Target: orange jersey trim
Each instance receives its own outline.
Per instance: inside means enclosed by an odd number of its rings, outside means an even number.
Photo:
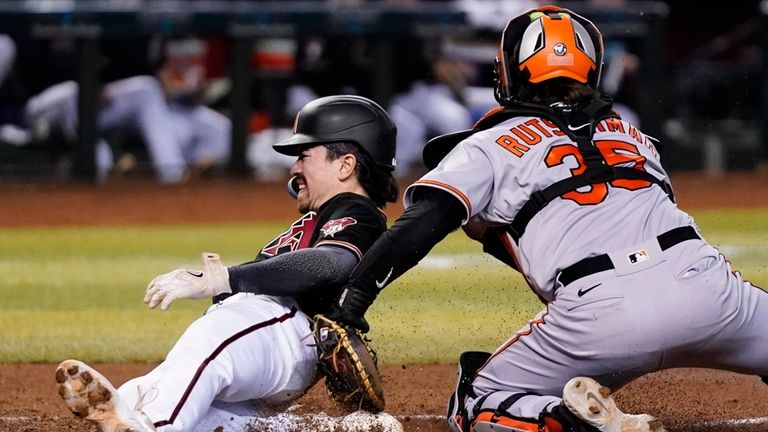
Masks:
[[[357,257],[359,262],[361,260],[363,255],[359,248],[350,243],[342,241],[334,240],[322,240],[314,246],[317,247],[322,245],[326,245],[339,246],[347,249],[354,253]]]
[[[546,324],[545,319],[549,314],[548,305],[547,305],[546,309],[541,312],[536,316],[527,322],[525,326],[521,329],[506,343],[502,347],[498,348],[488,360],[486,364],[494,357],[502,352],[508,348],[513,344],[523,337],[531,334],[535,325]]]
[[[506,343],[495,351],[477,371],[478,375],[490,362],[490,361],[524,336],[531,335],[534,325],[546,324],[545,319],[549,314],[548,304],[545,309],[541,311],[534,317],[527,322],[525,326],[515,333],[515,335]]]
[[[470,201],[464,193],[455,187],[448,184],[433,180],[419,180],[414,183],[414,185],[428,185],[437,187],[448,191],[457,196],[464,204],[467,209],[468,213],[467,217],[469,218],[472,214],[472,207]]]

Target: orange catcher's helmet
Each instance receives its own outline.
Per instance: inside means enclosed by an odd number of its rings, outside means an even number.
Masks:
[[[520,85],[528,83],[534,84],[557,78],[571,79],[594,88],[598,86],[602,67],[604,50],[602,36],[592,22],[569,10],[555,6],[544,6],[531,10],[509,21],[502,34],[495,70],[496,75],[495,92],[496,99],[502,104],[514,101]]]

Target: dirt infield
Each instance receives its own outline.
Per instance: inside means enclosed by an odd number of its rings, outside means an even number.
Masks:
[[[768,420],[764,417],[768,411],[768,387],[757,378],[706,370],[689,370],[663,371],[636,381],[617,393],[617,401],[627,412],[647,412],[657,416],[672,430],[682,432],[768,431]],[[74,417],[59,399],[54,378],[55,364],[9,364],[0,366],[0,388],[4,389],[0,396],[0,432],[97,431],[97,429]],[[383,368],[384,385],[387,391],[387,410],[401,422],[406,432],[449,432],[447,424],[437,416],[444,415],[445,401],[453,385],[455,370],[454,365],[430,365],[426,366],[388,366]],[[324,412],[335,417],[344,414],[329,400],[321,384],[314,387],[297,402],[301,407],[293,413],[311,413]],[[148,372],[153,365],[141,364],[95,364],[99,370],[119,384],[134,376]],[[749,419],[757,419],[752,426]]]
[[[181,186],[163,186],[144,181],[126,181],[97,186],[85,184],[0,184],[0,196],[2,203],[0,210],[0,227],[55,225],[130,224],[157,224],[221,222],[255,222],[262,220],[293,218],[297,216],[294,201],[285,193],[285,184],[262,184],[247,179],[239,180],[210,179]],[[682,209],[768,207],[768,172],[760,174],[737,174],[726,176],[705,176],[690,174],[680,174],[672,178],[679,204]],[[402,205],[398,203],[387,208],[390,221],[402,212]]]
[[[177,187],[164,187],[142,182],[127,182],[96,186],[77,184],[0,184],[0,227],[63,225],[234,222],[254,222],[265,219],[283,219],[296,216],[292,201],[285,193],[282,185],[258,184],[248,180],[211,180]],[[618,402],[627,412],[647,412],[657,416],[674,431],[768,431],[768,387],[755,377],[705,370],[682,369],[662,372],[638,380],[617,393]],[[93,431],[97,429],[74,418],[59,400],[53,376],[55,364],[2,364],[0,371],[0,431]],[[448,431],[447,425],[438,417],[444,415],[445,403],[454,381],[455,365],[392,365],[383,368],[384,383],[387,393],[387,411],[398,418],[407,431]],[[704,177],[692,174],[673,176],[680,207],[687,210],[728,207],[768,207],[768,174],[743,174],[724,177]],[[326,396],[319,384],[297,402],[300,406],[293,412],[306,413],[325,412],[332,416],[343,414]],[[148,364],[101,364],[94,365],[117,384],[153,368]],[[389,209],[390,221],[403,210],[397,205]]]

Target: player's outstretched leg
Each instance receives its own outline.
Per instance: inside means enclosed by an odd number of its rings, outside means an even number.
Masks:
[[[156,430],[149,420],[143,414],[132,411],[123,401],[111,383],[102,375],[84,363],[76,360],[66,360],[57,367],[55,377],[58,384],[58,393],[70,409],[76,416],[96,423],[102,432],[149,432]]]
[[[646,414],[634,415],[626,414],[619,410],[610,394],[610,390],[593,379],[586,377],[578,377],[571,379],[563,388],[563,403],[575,416],[602,432],[665,432],[663,425],[654,417]]]

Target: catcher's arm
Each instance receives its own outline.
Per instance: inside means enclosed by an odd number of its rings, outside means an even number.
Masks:
[[[382,411],[385,407],[385,403],[381,378],[378,370],[376,353],[371,347],[360,331],[352,328],[343,326],[332,320],[322,315],[315,315],[313,333],[317,346],[319,358],[318,363],[319,372],[325,377],[325,385],[331,397],[335,400],[354,409],[361,409],[372,412]]]
[[[330,317],[338,321],[367,332],[370,327],[363,316],[382,289],[419,262],[435,245],[460,226],[467,215],[467,210],[459,199],[447,192],[436,188],[420,186],[414,189],[412,195],[413,202],[397,220],[389,230],[383,233],[368,251],[352,273],[348,282],[343,288]]]

